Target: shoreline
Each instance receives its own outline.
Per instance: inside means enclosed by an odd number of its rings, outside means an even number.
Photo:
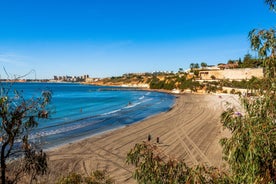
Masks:
[[[222,160],[222,150],[218,141],[223,137],[228,135],[228,132],[224,132],[220,123],[220,116],[224,102],[233,100],[232,96],[224,96],[220,98],[216,95],[184,94],[176,95],[174,106],[170,110],[147,118],[139,122],[126,126],[122,128],[110,131],[72,143],[47,151],[49,158],[49,164],[50,170],[49,174],[45,179],[46,181],[53,182],[61,176],[73,172],[85,174],[89,175],[92,170],[100,169],[98,170],[106,169],[112,178],[116,179],[116,183],[137,183],[132,177],[133,166],[125,164],[127,154],[136,143],[140,143],[147,140],[148,133],[152,135],[152,143],[157,145],[163,153],[177,159],[184,159],[188,165],[204,163],[216,166],[220,168],[224,168],[224,163]],[[160,142],[158,145],[155,140],[159,136]]]
[[[48,148],[44,149],[45,153],[46,152],[58,151],[58,149],[62,149],[62,148],[72,144],[74,144],[85,140],[88,139],[98,136],[104,136],[106,134],[113,133],[111,132],[126,128],[127,127],[134,125],[147,120],[156,116],[158,116],[164,113],[168,113],[170,111],[175,107],[176,103],[177,95],[175,95],[171,94],[175,97],[174,104],[166,111],[151,115],[139,121],[134,122],[128,125],[121,126],[116,128],[114,128],[90,135],[81,138],[77,138],[76,140],[58,145]],[[157,92],[156,90],[155,92]],[[166,93],[165,91],[164,93]]]
[[[172,102],[169,107],[168,105],[166,108],[167,108],[166,111],[157,112],[157,111],[151,114],[150,114],[142,119],[134,121],[134,119],[132,123],[128,124],[122,124],[118,126],[114,127],[107,128],[106,130],[101,131],[101,130],[98,132],[89,134],[81,137],[77,137],[69,141],[64,142],[57,144],[53,146],[45,147],[44,149],[46,152],[51,151],[64,147],[68,146],[68,145],[77,143],[86,139],[92,138],[96,136],[100,136],[103,134],[107,134],[114,131],[128,127],[146,120],[155,116],[157,116],[163,113],[166,113],[172,109],[175,105],[177,96],[173,94],[171,94],[167,92],[160,92],[158,93],[165,93],[172,98]],[[159,92],[157,91],[147,90],[142,90],[136,89],[139,91],[145,91],[157,93]],[[136,90],[134,89],[128,88],[129,90],[134,91]]]

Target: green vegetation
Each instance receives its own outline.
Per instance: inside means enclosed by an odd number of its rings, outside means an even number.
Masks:
[[[150,88],[153,89],[164,89],[168,90],[177,89],[175,88],[182,90],[189,89],[192,91],[197,91],[198,89],[202,89],[203,87],[199,82],[192,79],[187,79],[187,75],[185,75],[181,77],[178,75],[171,75],[166,77],[162,80],[155,76],[150,80]]]
[[[263,62],[262,59],[252,57],[252,55],[248,54],[246,54],[243,59],[242,61],[241,59],[235,60],[230,60],[226,63],[229,64],[235,64],[235,63],[237,64],[236,67],[231,67],[234,68],[255,68],[262,67]]]
[[[258,58],[254,58],[252,55],[248,54],[246,54],[243,59],[240,58],[236,60],[231,59],[226,62],[228,64],[220,63],[219,62],[218,66],[227,65],[229,65],[228,68],[256,68],[261,67],[263,66],[263,62],[262,59]],[[200,64],[201,68],[200,68],[198,63],[191,63],[190,66],[191,72],[193,72],[197,71],[206,70],[206,68],[208,65],[207,63],[203,62]]]
[[[265,0],[265,4],[266,2],[270,7],[271,10],[275,11],[276,6],[275,8],[276,4],[276,0]]]
[[[58,180],[56,184],[113,184],[116,182],[111,178],[109,177],[106,170],[100,171],[102,170],[95,170],[97,171],[93,171],[90,176],[83,176],[82,174],[72,173],[67,176],[63,177],[62,177]]]
[[[200,64],[202,68],[204,68],[208,66],[207,63],[203,62]]]
[[[275,122],[276,114],[275,107],[276,103],[275,95],[273,95],[273,100],[271,95],[264,95],[263,97],[251,98],[243,98],[242,100],[245,113],[237,113],[236,109],[230,106],[222,115],[221,120],[224,126],[232,132],[232,137],[227,139],[227,138],[222,139],[221,142],[223,148],[224,158],[228,163],[230,167],[229,176],[230,174],[235,183],[276,183],[276,144],[275,146],[276,138],[276,129]]]
[[[228,64],[238,63],[238,67],[256,67],[263,66],[265,69],[265,75],[264,79],[253,78],[247,81],[231,81],[225,80],[201,84],[180,69],[177,75],[169,73],[148,74],[140,75],[130,74],[119,77],[113,77],[103,82],[133,82],[133,81],[149,83],[152,89],[164,89],[171,90],[175,88],[182,89],[190,89],[194,91],[205,88],[209,92],[214,92],[218,90],[222,90],[222,86],[226,86],[238,88],[246,88],[255,92],[259,96],[249,97],[241,97],[241,104],[243,107],[243,112],[239,112],[229,104],[226,110],[221,114],[221,122],[226,129],[230,130],[232,134],[230,138],[223,138],[220,142],[223,148],[224,159],[228,162],[229,169],[226,173],[216,168],[204,165],[192,167],[188,167],[183,160],[173,160],[165,155],[155,146],[147,143],[137,144],[130,151],[127,156],[127,163],[132,164],[136,167],[134,174],[134,178],[140,183],[226,183],[276,183],[276,91],[276,80],[275,76],[276,66],[276,42],[275,29],[263,30],[254,29],[249,34],[252,49],[257,51],[260,59],[253,58],[248,54],[241,60],[229,60]],[[38,125],[39,119],[48,118],[48,112],[47,105],[50,101],[52,95],[48,92],[43,92],[40,98],[27,100],[16,90],[12,93],[10,86],[1,86],[0,107],[0,114],[1,122],[0,127],[1,153],[0,157],[1,167],[1,183],[16,183],[27,174],[30,176],[30,184],[39,175],[45,174],[47,170],[47,155],[41,150],[37,150],[34,144],[29,141],[29,131]],[[106,171],[94,171],[89,176],[73,173],[61,178],[57,182],[58,184],[81,183],[93,183],[104,184],[115,183],[108,175]],[[15,165],[8,165],[14,167],[13,173],[7,176],[8,167],[7,162],[10,157],[22,155],[21,164]],[[198,76],[199,68],[199,63],[191,63],[190,67],[195,76]],[[271,10],[275,11],[276,0],[265,0]],[[208,65],[202,61],[201,66],[203,68]],[[15,141],[21,140],[19,146]],[[236,93],[235,88],[230,93]]]
[[[132,164],[136,167],[134,174],[134,178],[140,183],[162,184],[183,183],[230,183],[230,179],[227,175],[222,172],[220,172],[217,168],[205,166],[201,166],[189,167],[185,164],[184,160],[180,161],[173,159],[169,158],[165,155],[161,154],[160,150],[154,145],[145,142],[141,144],[136,144],[134,148],[128,153],[127,158],[127,163]]]
[[[218,84],[225,87],[229,87],[236,88],[256,90],[262,88],[266,85],[265,80],[266,79],[259,79],[255,77],[253,77],[249,80],[244,80],[238,81],[232,80],[234,81],[226,80],[221,80]]]
[[[103,83],[111,83],[115,84],[120,83],[130,83],[134,82],[139,83],[146,83],[146,82],[152,75],[148,73],[144,73],[143,75],[135,74],[124,74],[123,76],[119,76],[108,78],[103,79]]]
[[[254,68],[261,67],[263,63],[261,59],[257,59],[252,57],[250,54],[246,54],[244,57],[243,61],[241,62],[239,66],[242,68]]]
[[[239,112],[229,104],[226,110],[221,116],[221,122],[226,129],[230,130],[232,134],[230,138],[223,138],[220,142],[223,148],[224,159],[228,162],[229,170],[225,173],[213,167],[203,166],[188,167],[184,161],[173,160],[163,155],[161,151],[156,147],[147,143],[137,144],[128,154],[127,159],[127,163],[132,164],[136,167],[134,174],[134,178],[140,183],[266,183],[276,183],[276,125],[275,121],[276,117],[276,77],[275,79],[276,63],[275,55],[276,53],[276,38],[274,29],[269,30],[251,31],[249,35],[252,49],[257,51],[266,70],[264,79],[260,80],[253,78],[249,81],[234,82],[230,85],[241,86],[246,86],[250,90],[254,90],[258,96],[250,97],[241,97],[241,104],[243,108],[243,112]],[[265,2],[269,4],[271,9],[275,10],[275,0],[266,0]],[[249,55],[244,58],[243,66],[253,61]],[[220,85],[231,84],[224,80],[222,84],[218,83],[207,86],[212,90],[213,85]],[[195,68],[193,63],[190,69]],[[237,93],[233,88],[232,93]]]
[[[254,77],[246,79],[239,81],[232,80],[232,81],[225,79],[226,80],[217,79],[215,75],[212,75],[211,78],[213,80],[219,81],[219,83],[215,84],[211,81],[206,81],[202,82],[199,75],[200,71],[211,70],[207,68],[208,64],[202,61],[199,68],[199,63],[191,63],[189,73],[185,72],[183,68],[179,68],[177,73],[161,72],[148,73],[134,74],[131,73],[120,76],[102,79],[101,82],[104,84],[116,85],[129,84],[131,85],[136,84],[146,84],[152,89],[161,89],[170,90],[175,89],[184,90],[188,89],[192,91],[205,90],[208,92],[214,92],[223,91],[222,87],[227,87],[244,89],[248,88],[253,89],[258,89],[262,86],[268,85],[265,79],[261,79]],[[246,54],[243,59],[233,60],[229,60],[227,64],[221,63],[217,65],[223,69],[226,68],[257,68],[267,66],[265,71],[269,69],[272,66],[264,65],[264,58],[253,58],[251,54]],[[256,49],[262,45],[273,47],[272,43],[268,44],[268,43],[259,42],[256,35],[250,38],[256,42],[252,47]],[[257,34],[255,30],[249,34],[252,35]],[[273,35],[269,34],[271,35],[266,35],[266,37],[273,37]],[[265,52],[272,52],[271,48]]]
[[[194,70],[199,68],[199,64],[197,63],[191,63],[190,66],[191,71],[195,71]]]
[[[169,80],[168,78],[164,80],[161,80],[155,76],[154,76],[150,82],[150,88],[153,89],[164,89],[171,90],[175,88],[175,84],[173,80]]]
[[[48,118],[48,111],[46,107],[49,102],[51,98],[50,92],[46,91],[43,92],[41,97],[36,99],[24,99],[22,95],[16,90],[12,91],[12,85],[6,84],[1,84],[0,109],[0,116],[1,122],[0,127],[1,143],[0,145],[1,149],[1,153],[0,157],[1,161],[1,183],[13,183],[17,182],[25,174],[29,174],[31,178],[31,181],[35,179],[37,175],[41,174],[45,174],[47,169],[47,159],[45,153],[42,152],[42,150],[37,150],[34,144],[29,141],[29,131],[38,125],[38,119]],[[10,158],[17,156],[23,156],[21,164],[16,165],[13,172],[7,178],[7,170],[12,168],[7,168],[7,162]],[[21,143],[15,143],[19,140],[21,140]]]

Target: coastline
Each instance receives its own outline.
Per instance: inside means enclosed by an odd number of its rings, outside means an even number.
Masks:
[[[222,151],[218,140],[228,135],[228,132],[223,131],[220,122],[220,115],[223,109],[222,107],[226,101],[233,101],[232,96],[224,96],[220,98],[216,95],[182,94],[177,96],[172,109],[166,112],[161,113],[122,128],[110,131],[72,143],[67,144],[48,151],[50,172],[45,181],[54,181],[61,176],[73,172],[88,174],[93,170],[100,169],[106,169],[111,177],[115,179],[117,183],[136,183],[132,176],[133,166],[125,164],[127,154],[136,143],[140,143],[147,140],[148,133],[152,135],[152,142],[158,146],[162,152],[176,159],[184,159],[188,165],[204,163],[222,168],[225,166],[222,160]],[[158,136],[161,139],[159,145],[155,141]]]
[[[86,83],[80,83],[78,84],[87,85],[92,85],[106,87],[111,87],[118,88],[122,87],[124,91],[126,89],[132,91],[146,91],[150,92],[165,93],[174,96],[174,103],[167,111],[156,114],[151,115],[139,121],[131,123],[130,125],[126,125],[115,128],[110,129],[106,130],[105,131],[90,135],[81,138],[77,138],[77,139],[70,142],[60,144],[49,148],[45,148],[44,151],[49,152],[51,152],[67,146],[72,144],[76,144],[79,142],[98,136],[104,135],[117,130],[122,129],[135,124],[145,121],[153,117],[158,116],[164,113],[166,113],[172,110],[176,105],[176,100],[179,96],[180,95],[184,95],[185,93],[174,94],[171,90],[159,89],[153,89],[138,87],[126,87],[115,85],[101,85]],[[70,82],[66,82],[64,83],[68,83]]]
[[[131,123],[132,124],[116,127],[117,128],[112,128],[101,132],[90,135],[80,138],[78,138],[75,140],[74,141],[61,144],[48,148],[44,149],[44,151],[48,152],[57,151],[62,148],[72,144],[77,144],[77,143],[85,140],[88,139],[99,136],[104,136],[105,134],[112,133],[114,131],[120,130],[133,125],[147,120],[156,116],[158,116],[164,113],[166,113],[170,111],[175,107],[176,103],[175,101],[174,103],[167,111],[158,113],[159,114],[153,114],[139,121]],[[173,95],[176,99],[178,98],[177,95],[170,94]],[[162,92],[160,91],[153,91],[156,92]],[[168,92],[163,92],[166,93],[171,94]],[[149,91],[151,90],[147,90],[145,91]]]

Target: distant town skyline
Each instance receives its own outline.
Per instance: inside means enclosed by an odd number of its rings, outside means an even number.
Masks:
[[[55,75],[61,75],[80,76],[87,73],[90,77],[106,77],[117,76],[127,73],[162,71],[176,71],[180,68],[187,69],[191,63],[199,63],[204,62],[212,65],[232,59],[242,58],[246,53],[252,53],[248,39],[248,32],[255,28],[267,28],[275,26],[276,16],[269,11],[263,0],[222,1],[216,0],[203,1],[163,0],[90,0],[61,0],[57,1],[51,0],[44,1],[26,0],[0,1],[0,74],[3,79],[6,74],[4,68],[9,75],[23,75],[29,72],[34,78],[43,79],[51,79]]]

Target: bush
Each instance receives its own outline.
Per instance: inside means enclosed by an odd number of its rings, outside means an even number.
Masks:
[[[56,184],[114,184],[115,182],[114,180],[107,175],[107,171],[105,170],[95,170],[97,171],[93,171],[90,176],[85,176],[81,174],[75,173],[70,173],[69,175],[62,177],[58,180]]]
[[[48,91],[43,91],[41,97],[37,98],[25,99],[23,95],[15,89],[13,89],[13,83],[7,83],[5,84],[1,84],[0,109],[0,136],[1,142],[0,146],[1,150],[0,158],[1,162],[1,183],[15,183],[27,174],[30,174],[31,181],[36,179],[37,175],[42,175],[46,173],[47,167],[47,158],[45,153],[41,150],[36,149],[35,143],[30,142],[29,137],[30,131],[35,127],[37,127],[40,119],[48,118],[49,110],[47,107],[51,99],[51,93]],[[15,166],[13,166],[14,171],[9,178],[5,177],[10,166],[7,163],[8,159],[16,157],[22,157],[22,163]]]
[[[235,89],[231,89],[230,94],[235,94]]]
[[[136,167],[134,174],[134,178],[141,184],[147,183],[158,184],[187,183],[203,183],[201,184],[210,183],[230,183],[230,178],[226,177],[228,176],[216,168],[203,165],[201,166],[189,167],[185,164],[184,160],[180,161],[175,159],[168,158],[166,155],[162,155],[160,151],[157,146],[149,143],[144,142],[141,144],[136,144],[134,148],[128,153],[127,158],[127,163],[132,164]]]

